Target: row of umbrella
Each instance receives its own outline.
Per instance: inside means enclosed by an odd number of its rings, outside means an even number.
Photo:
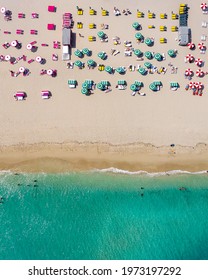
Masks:
[[[80,49],[75,50],[75,53],[74,51],[75,56],[80,57],[78,58],[82,58],[85,56],[83,55],[91,56],[92,53],[91,50],[87,49],[89,48],[85,48],[82,50],[78,50]],[[98,57],[102,59],[103,60],[104,60],[108,57],[107,56],[106,52],[103,51],[98,53]]]
[[[194,73],[193,70],[192,70],[189,68],[185,70],[185,75],[187,76],[191,76],[189,77],[193,76]],[[205,74],[205,72],[200,69],[199,68],[196,72],[196,76],[199,77],[203,77]]]
[[[199,50],[206,50],[206,47],[204,43],[202,42],[198,43],[198,46]],[[189,49],[193,50],[193,48],[194,50],[196,46],[195,45],[193,42],[189,42],[191,43],[187,43],[189,44],[187,45]]]
[[[190,63],[195,62],[196,65],[200,67],[203,65],[203,62],[201,58],[197,58],[196,60],[192,54],[187,54],[189,55],[185,55],[187,56],[185,57],[188,62]]]
[[[189,89],[196,89],[194,88],[199,89],[203,89],[204,85],[200,82],[191,82],[193,81],[189,82]]]

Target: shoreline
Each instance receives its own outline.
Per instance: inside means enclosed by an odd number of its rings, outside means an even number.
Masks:
[[[166,172],[176,170],[191,172],[199,172],[203,170],[208,170],[208,144],[200,143],[195,146],[185,146],[175,145],[174,147],[168,146],[162,146],[158,147],[150,144],[140,143],[136,143],[121,145],[115,145],[108,143],[83,143],[73,142],[71,143],[43,143],[27,145],[23,144],[7,146],[0,146],[0,170],[9,170],[13,172],[24,172],[37,173],[41,172],[50,173],[63,173],[71,171],[85,171],[107,169],[112,168],[132,172],[137,172],[141,171],[150,173],[161,172]]]

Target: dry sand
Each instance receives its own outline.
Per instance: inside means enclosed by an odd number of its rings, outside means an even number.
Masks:
[[[59,170],[116,167],[132,170],[146,170],[150,171],[176,169],[185,169],[193,171],[208,169],[208,165],[206,160],[208,137],[208,113],[207,106],[208,100],[206,78],[199,78],[193,77],[192,81],[201,81],[205,86],[204,93],[202,97],[192,95],[190,91],[183,90],[188,81],[184,77],[184,72],[187,67],[197,70],[197,66],[184,63],[184,56],[190,52],[188,48],[178,46],[176,39],[178,34],[170,31],[171,25],[178,25],[178,21],[171,20],[171,11],[178,12],[180,1],[166,1],[160,0],[133,1],[127,4],[125,0],[75,1],[37,1],[31,0],[29,5],[27,0],[15,1],[0,0],[0,5],[12,11],[12,21],[6,22],[0,13],[1,31],[1,46],[5,41],[10,42],[17,39],[22,43],[22,49],[18,50],[11,47],[6,50],[2,47],[0,53],[4,55],[8,54],[17,57],[23,54],[27,55],[27,59],[34,58],[39,55],[47,60],[46,65],[41,65],[36,62],[29,64],[20,60],[18,64],[12,65],[7,62],[0,62],[0,74],[1,80],[0,125],[1,169],[17,169],[21,167],[27,171],[27,163],[36,160],[32,168],[30,163],[28,170],[47,170],[54,171],[54,165],[49,162],[48,158],[58,159],[59,165]],[[113,75],[96,70],[76,69],[70,70],[66,68],[66,62],[61,61],[61,50],[54,50],[52,42],[56,40],[61,41],[62,29],[62,16],[63,12],[72,12],[75,23],[73,33],[81,33],[85,38],[76,37],[75,46],[72,50],[72,61],[76,60],[73,50],[87,47],[92,50],[92,57],[98,63],[103,62],[96,56],[100,50],[108,52],[108,59],[103,63],[114,67],[143,64],[146,60],[138,62],[134,56],[125,58],[123,40],[131,40],[134,48],[138,48],[143,51],[150,50],[156,52],[166,53],[166,60],[162,62],[152,61],[157,67],[163,66],[168,69],[165,75],[161,74],[148,75],[144,77],[137,72],[127,72],[123,77],[117,73]],[[201,35],[206,33],[206,28],[201,28],[201,22],[208,20],[208,15],[202,14],[200,7],[201,1],[186,0],[190,8],[188,22],[191,29],[193,42],[198,45]],[[105,94],[96,89],[94,94],[88,97],[81,94],[81,85],[85,79],[92,79],[97,83],[102,80],[110,80],[112,87],[112,92]],[[151,48],[143,44],[138,45],[134,37],[135,32],[131,26],[134,21],[141,23],[144,37],[155,37],[155,44]],[[88,42],[88,35],[96,35],[100,28],[101,23],[109,24],[109,29],[105,31],[109,38],[109,43],[102,43],[98,40],[92,43]],[[137,95],[133,97],[129,88],[135,80],[143,80],[145,97]],[[20,66],[28,67],[32,73],[27,77],[10,77],[9,70],[17,71]],[[155,80],[162,80],[163,87],[160,92],[154,93],[149,90],[149,84]],[[47,69],[58,69],[58,76],[54,78],[38,75],[42,68]],[[25,102],[16,102],[13,98],[14,91],[25,91],[28,96]],[[112,14],[114,5],[121,10],[129,8],[132,14],[127,16],[123,15],[117,17]],[[197,58],[201,58],[206,62],[202,70],[207,71],[207,55],[200,54],[198,48],[191,53]],[[116,90],[115,86],[120,79],[125,79],[129,87],[123,91]],[[33,40],[37,41],[38,49],[36,53],[32,53],[26,49],[26,45]],[[48,100],[41,100],[40,91],[48,88],[52,93],[52,98]],[[78,86],[76,90],[69,89],[67,83],[70,78],[78,79]],[[167,49],[178,49],[178,56],[173,59],[168,57]],[[170,90],[170,81],[177,81],[180,85],[180,89],[175,92]],[[115,47],[111,38],[117,35],[121,38],[121,45]],[[171,74],[168,62],[179,68],[177,74]],[[58,8],[56,13],[47,12],[47,6],[54,4]],[[56,31],[47,31],[47,23],[56,23]],[[137,19],[136,14],[137,8],[145,13],[144,19]],[[120,49],[120,54],[114,57],[109,54],[112,48]],[[78,16],[76,8],[77,4],[84,9],[84,16]],[[148,9],[157,14],[155,19],[148,19],[147,14]],[[101,17],[101,7],[108,10],[110,14],[106,17]],[[89,6],[98,11],[96,16],[89,16]],[[60,61],[56,62],[51,60],[52,53],[57,53]],[[167,32],[159,32],[159,25],[167,25]],[[159,37],[167,37],[167,44],[159,44]],[[26,19],[18,19],[17,15],[20,11],[26,14]],[[168,15],[168,19],[162,20],[159,15],[165,11]],[[39,13],[39,19],[31,19],[31,12]],[[30,35],[30,29],[38,29],[38,36]],[[93,30],[88,28],[89,23],[97,23],[97,28]],[[24,35],[16,35],[15,29],[24,29]],[[77,20],[83,22],[83,29],[77,29]],[[168,146],[172,143],[176,144],[176,154]],[[109,147],[111,152],[104,150],[101,154],[99,149],[103,150],[103,145]],[[150,24],[155,25],[156,29],[147,29]],[[41,47],[41,43],[47,43],[50,47]],[[11,31],[11,34],[3,34],[5,30]],[[130,143],[145,143],[141,144],[127,145]],[[76,144],[76,150],[73,146],[78,142],[83,144]],[[120,153],[118,146],[124,152]],[[82,61],[87,62],[86,56]],[[135,149],[139,145],[140,149]]]

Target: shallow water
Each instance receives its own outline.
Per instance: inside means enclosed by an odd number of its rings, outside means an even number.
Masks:
[[[158,176],[151,177],[146,175],[126,175],[94,172],[84,173],[53,174],[25,174],[15,175],[9,172],[0,174],[0,194],[3,198],[3,202],[0,206],[0,259],[147,259],[208,259],[208,175],[184,175]],[[182,186],[186,190],[179,190]]]

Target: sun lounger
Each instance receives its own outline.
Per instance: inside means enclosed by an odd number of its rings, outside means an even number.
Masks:
[[[27,61],[29,62],[27,63],[32,64],[30,63],[34,62],[34,59],[31,59]]]
[[[89,12],[90,15],[96,15],[96,11],[94,9],[90,9]]]
[[[17,29],[16,32],[16,34],[21,35],[25,34],[24,33],[24,30]]]
[[[41,93],[42,99],[49,99],[50,95],[50,92],[47,90],[42,90]]]
[[[94,36],[88,36],[88,41],[91,42],[96,41],[96,37]]]
[[[35,45],[37,42],[38,41],[34,41],[30,42],[31,45]]]
[[[23,13],[18,13],[18,18],[20,19],[25,18],[25,14]]]
[[[21,101],[25,99],[26,95],[24,92],[17,92],[14,94],[14,98],[19,101]]]
[[[40,45],[46,47],[50,45],[43,43]]]
[[[38,31],[36,30],[30,30],[30,34],[33,35],[37,35],[38,33]]]

